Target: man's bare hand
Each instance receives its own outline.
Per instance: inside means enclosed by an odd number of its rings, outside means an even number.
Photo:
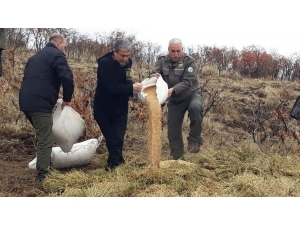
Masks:
[[[137,92],[141,92],[143,85],[144,84],[138,83],[134,83],[133,86],[133,91]]]
[[[69,105],[67,106],[71,106],[71,102],[63,102],[61,106],[62,110],[64,107],[64,106]]]
[[[158,78],[162,75],[160,73],[156,73],[152,76],[154,76]]]
[[[173,88],[169,88],[171,89],[168,89],[168,97],[170,97],[171,96],[173,92]]]

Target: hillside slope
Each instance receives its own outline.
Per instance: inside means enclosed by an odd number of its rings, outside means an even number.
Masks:
[[[35,171],[29,169],[28,164],[35,156],[35,137],[33,129],[18,108],[18,92],[20,85],[26,56],[17,59],[14,68],[9,63],[4,64],[4,75],[0,79],[2,93],[0,101],[0,196],[300,196],[299,173],[300,169],[299,144],[299,122],[289,117],[289,112],[300,90],[298,83],[243,78],[236,75],[231,77],[223,75],[219,76],[202,74],[200,78],[206,112],[203,123],[203,133],[204,144],[199,154],[193,154],[186,152],[186,159],[193,164],[173,164],[160,168],[153,168],[148,166],[147,139],[147,109],[136,100],[131,100],[129,106],[129,120],[124,147],[124,153],[127,163],[111,173],[105,172],[103,168],[106,162],[107,154],[104,140],[98,148],[96,154],[89,165],[79,168],[56,171],[42,186],[34,186]],[[79,141],[97,137],[102,133],[93,119],[91,107],[96,81],[96,64],[69,60],[73,71],[76,85],[73,102],[73,108],[80,113],[86,122],[86,130],[80,137]],[[163,126],[162,135],[162,162],[169,159],[165,111],[164,107],[162,122]],[[189,124],[186,117],[183,128],[185,143],[189,128]],[[138,79],[139,75],[134,68],[134,79]]]

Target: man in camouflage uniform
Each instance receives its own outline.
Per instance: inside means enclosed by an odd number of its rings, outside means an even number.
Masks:
[[[181,39],[176,38],[169,41],[168,54],[159,56],[154,69],[150,72],[150,76],[154,76],[158,77],[161,76],[168,85],[168,120],[168,136],[171,153],[169,154],[176,160],[185,158],[183,157],[184,151],[184,146],[182,134],[182,125],[185,113],[188,111],[188,115],[190,119],[190,130],[188,138],[188,148],[190,153],[196,153],[200,151],[200,146],[203,142],[201,136],[203,116],[203,102],[200,90],[199,82],[197,74],[197,69],[195,61],[191,56],[183,52]]]
[[[1,58],[2,50],[5,50],[6,48],[6,35],[5,28],[0,28],[0,78],[2,75],[2,60]]]

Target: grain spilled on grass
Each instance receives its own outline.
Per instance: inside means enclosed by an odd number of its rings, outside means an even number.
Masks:
[[[159,165],[161,157],[161,124],[161,107],[159,102],[157,98],[156,90],[156,86],[152,86],[147,88],[143,91],[148,95],[145,98],[147,108],[148,118],[148,123],[147,121],[148,129],[148,146],[149,160],[150,166],[160,167],[159,166]]]

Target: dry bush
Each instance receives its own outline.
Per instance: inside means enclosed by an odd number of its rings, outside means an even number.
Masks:
[[[213,66],[204,66],[202,70],[201,75],[205,77],[217,77],[219,76],[219,72],[217,68]]]
[[[134,82],[141,82],[147,78],[149,77],[149,70],[143,67],[144,68],[140,68],[138,65],[134,64],[133,63],[132,70],[132,78]]]
[[[223,72],[222,70],[220,76],[225,78],[229,78],[233,80],[237,80],[241,81],[243,78],[240,73],[236,72],[232,73],[233,72],[228,72],[227,70],[223,70]]]

